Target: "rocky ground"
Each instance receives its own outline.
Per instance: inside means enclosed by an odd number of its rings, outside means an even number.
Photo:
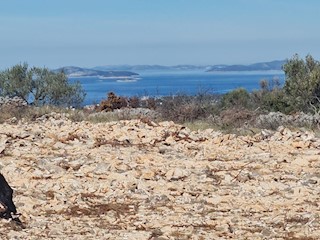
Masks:
[[[0,125],[0,169],[14,190],[14,200],[25,228],[20,227],[4,219],[0,221],[0,239],[7,239],[159,239],[247,239],[319,239],[320,233],[320,140],[311,132],[294,131],[281,127],[276,132],[264,131],[254,136],[238,136],[216,132],[212,130],[193,132],[172,122],[155,123],[147,120],[136,120],[94,124],[87,122],[72,122],[65,117],[58,114],[51,114],[42,117],[31,123],[6,123]]]

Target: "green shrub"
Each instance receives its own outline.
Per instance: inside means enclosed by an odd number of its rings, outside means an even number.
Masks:
[[[260,90],[261,91],[254,91],[252,94],[252,98],[253,98],[257,108],[259,108],[265,112],[265,111],[270,112],[270,111],[275,112],[279,112],[288,113],[293,110],[292,109],[288,104],[285,93],[282,89],[276,89],[274,90],[265,92]]]
[[[237,88],[239,89],[236,89],[223,95],[223,96],[220,103],[222,108],[238,108],[236,107],[243,108],[248,108],[251,106],[251,102],[250,95],[246,89],[242,88]]]

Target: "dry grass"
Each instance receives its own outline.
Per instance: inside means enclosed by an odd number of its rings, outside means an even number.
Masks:
[[[51,106],[36,107],[32,106],[26,106],[24,107],[0,107],[0,123],[8,122],[12,123],[16,123],[21,120],[28,122],[34,121],[39,118],[48,114],[54,113],[61,114],[68,118],[72,121],[78,122],[83,121],[87,121],[95,123],[107,122],[123,120],[127,120],[137,118],[140,116],[131,115],[129,111],[113,112],[107,112],[109,113],[103,112],[99,113],[93,111],[89,111],[80,109],[72,109],[62,108]]]
[[[192,131],[195,131],[208,129],[210,128],[215,130],[219,130],[218,126],[211,121],[209,120],[205,120],[206,119],[202,120],[198,120],[191,122],[185,122],[183,125],[188,128]]]

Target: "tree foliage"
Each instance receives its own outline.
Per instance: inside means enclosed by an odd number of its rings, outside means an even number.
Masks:
[[[279,78],[275,77],[270,80],[264,79],[263,78],[260,82],[260,90],[256,90],[251,93],[251,98],[255,109],[259,109],[263,111],[271,111],[288,113],[290,110],[289,106],[287,102],[285,94],[281,86]]]
[[[297,110],[307,110],[312,105],[319,104],[318,100],[320,96],[320,63],[314,59],[311,55],[307,55],[303,60],[296,54],[284,64],[283,69],[285,73],[286,80],[285,82],[284,89],[287,99],[289,105],[293,107]]]
[[[12,97],[16,96],[20,97],[26,101],[37,106],[45,105],[68,106],[79,106],[83,101],[86,94],[79,83],[69,83],[66,75],[62,72],[56,73],[51,71],[47,68],[43,68],[35,67],[29,68],[25,62],[24,64],[19,64],[0,72],[0,95]]]
[[[0,72],[0,94],[3,96],[10,96],[8,97],[18,96],[27,101],[30,91],[30,86],[32,81],[32,77],[31,73],[28,69],[28,65],[26,63],[22,64],[19,64],[12,67],[2,72]]]
[[[253,91],[251,96],[252,100],[255,104],[256,109],[260,109],[264,111],[271,112],[269,111],[278,112],[288,113],[292,110],[290,107],[287,102],[285,93],[284,93],[283,89],[278,88],[267,91],[263,89],[257,91]]]

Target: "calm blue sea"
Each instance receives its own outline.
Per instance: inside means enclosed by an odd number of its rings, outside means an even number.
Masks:
[[[182,94],[194,95],[200,92],[205,91],[209,93],[225,93],[237,88],[242,87],[250,91],[257,89],[259,89],[259,84],[262,79],[272,80],[277,78],[282,85],[284,82],[284,73],[279,71],[257,72],[229,72],[213,73],[189,71],[185,72],[178,71],[180,72],[141,72],[139,76],[133,79],[101,79],[97,77],[71,78],[70,81],[80,81],[87,94],[84,104],[87,105],[100,102],[101,99],[105,99],[108,92],[112,91],[121,96],[136,96],[140,97],[147,96],[151,96],[155,97]]]

